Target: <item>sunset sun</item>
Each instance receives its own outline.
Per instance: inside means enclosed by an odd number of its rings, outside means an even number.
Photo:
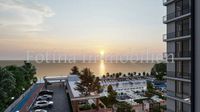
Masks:
[[[105,54],[104,50],[101,50],[100,53],[101,56],[104,56],[104,52]]]

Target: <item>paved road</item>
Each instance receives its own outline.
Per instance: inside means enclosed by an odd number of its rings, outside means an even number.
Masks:
[[[51,112],[69,112],[69,103],[67,99],[67,96],[65,92],[64,88],[61,84],[57,83],[55,83],[53,84],[49,86],[48,85],[48,89],[52,90],[54,91],[53,100],[54,104],[53,107],[48,111]]]

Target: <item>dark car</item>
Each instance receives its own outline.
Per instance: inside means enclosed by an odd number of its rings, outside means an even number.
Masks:
[[[53,91],[51,90],[43,90],[39,92],[39,96],[46,95],[46,94],[49,95],[53,95]]]

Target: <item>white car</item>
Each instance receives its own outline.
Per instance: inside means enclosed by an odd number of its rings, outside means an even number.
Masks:
[[[37,100],[51,100],[52,98],[52,96],[50,95],[41,95],[43,96],[38,96]]]
[[[47,112],[47,110],[41,109],[37,109],[32,112]]]
[[[52,107],[53,105],[53,101],[50,101],[42,100],[40,101],[36,101],[35,105],[34,103],[34,108],[39,108]]]

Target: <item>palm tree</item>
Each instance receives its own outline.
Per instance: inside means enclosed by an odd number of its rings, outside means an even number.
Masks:
[[[107,72],[106,75],[108,77],[111,75]]]
[[[79,77],[81,81],[79,82],[77,82],[77,88],[74,89],[78,90],[82,95],[86,96],[90,95],[91,92],[97,92],[97,94],[100,90],[101,86],[100,87],[100,82],[98,81],[100,81],[99,77],[95,77],[95,75],[93,75],[93,71],[92,73],[89,68],[86,68],[82,70],[79,76]]]
[[[123,74],[123,77],[126,77],[126,74]]]
[[[133,77],[133,73],[131,73],[130,76]]]
[[[69,74],[74,75],[79,75],[80,74],[79,69],[77,66],[73,66],[71,69],[71,73]]]
[[[131,75],[131,73],[129,71],[128,74],[129,78]]]
[[[144,77],[146,74],[145,72],[142,73]]]
[[[35,77],[36,71],[36,69],[34,65],[32,65],[32,63],[25,61],[24,60],[24,65],[21,67],[24,72],[25,76],[25,79],[27,83],[27,87],[29,87],[31,83],[32,85],[32,83],[37,81],[37,78]]]

